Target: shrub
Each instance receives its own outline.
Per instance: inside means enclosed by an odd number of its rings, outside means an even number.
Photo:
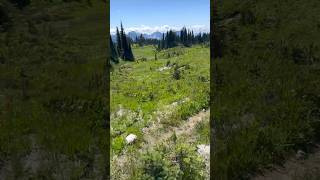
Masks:
[[[175,80],[179,80],[181,77],[181,70],[180,72],[179,67],[177,64],[174,69],[173,75],[172,75]]]
[[[142,158],[144,166],[143,169],[143,175],[144,179],[162,179],[175,178],[177,175],[173,169],[173,172],[171,167],[170,169],[171,164],[165,157],[163,153],[158,151],[152,150],[150,151],[148,151]]]
[[[121,136],[114,138],[113,142],[112,143],[112,150],[116,153],[120,153],[124,147],[125,143],[124,138]]]
[[[196,148],[186,144],[182,144],[177,146],[176,150],[177,160],[180,168],[181,174],[181,178],[187,180],[197,179],[202,180],[200,179],[205,179],[205,175],[204,171],[205,169],[205,165],[203,161],[200,156],[196,153]]]

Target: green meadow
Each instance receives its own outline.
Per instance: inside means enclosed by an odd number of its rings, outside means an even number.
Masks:
[[[213,114],[212,125],[213,154],[211,167],[213,179],[249,179],[285,163],[288,159],[295,158],[300,151],[308,154],[313,151],[319,141],[320,78],[319,29],[319,14],[320,4],[317,0],[305,1],[272,1],[264,0],[255,2],[247,0],[242,1],[232,0],[215,2],[216,12],[212,26],[215,28],[214,39],[212,39],[214,58],[211,72],[213,85],[210,90],[213,90],[211,112]],[[286,174],[293,179],[299,178]]]
[[[105,118],[108,114],[108,100],[106,96],[107,84],[106,78],[107,48],[107,41],[106,4],[102,1],[74,2],[50,1],[33,1],[21,10],[8,1],[3,1],[0,5],[8,14],[10,28],[0,32],[0,110],[0,179],[99,179],[108,177],[108,147],[108,130],[105,124]]]
[[[136,59],[135,62],[121,62],[115,65],[111,71],[111,105],[111,128],[112,154],[111,171],[114,178],[125,179],[125,176],[137,179],[152,177],[187,177],[187,170],[182,169],[183,163],[190,168],[191,177],[203,179],[205,168],[204,163],[200,156],[196,153],[196,144],[209,144],[209,118],[208,114],[210,77],[209,76],[210,64],[209,60],[210,56],[210,51],[208,46],[202,45],[196,45],[189,48],[179,46],[158,52],[154,46],[133,46],[133,53]],[[172,128],[182,126],[187,122],[189,117],[195,116],[199,111],[206,111],[207,114],[200,123],[196,124],[194,128],[190,128],[190,132],[186,131],[189,136],[183,133],[179,136],[169,133],[173,132]],[[187,162],[175,163],[168,156],[178,157],[179,152],[184,152],[186,157],[191,159]],[[136,134],[137,140],[132,144],[127,144],[125,138],[130,134]],[[120,159],[125,162],[126,166],[119,170]],[[188,137],[193,137],[194,139],[191,144],[186,144]],[[169,139],[157,140],[166,136],[167,134]],[[125,158],[131,157],[130,160],[122,160]],[[146,150],[147,154],[141,151]],[[158,173],[156,168],[160,168]]]

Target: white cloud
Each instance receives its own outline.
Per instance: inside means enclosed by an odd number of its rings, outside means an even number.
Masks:
[[[125,29],[126,32],[130,32],[133,31],[145,34],[151,34],[154,32],[165,32],[171,29],[172,30],[179,31],[184,26],[171,26],[167,25],[157,26],[152,27],[144,25],[140,25],[142,26],[138,26],[126,28]],[[193,33],[206,32],[210,32],[210,27],[203,25],[193,25],[189,26],[186,26],[187,29],[191,29],[195,32]],[[115,34],[116,32],[116,28],[112,28],[114,27],[110,28],[110,32],[111,34]]]

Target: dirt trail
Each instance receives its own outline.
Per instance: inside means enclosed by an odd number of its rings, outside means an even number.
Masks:
[[[173,127],[163,128],[163,126],[160,121],[153,124],[153,125],[143,130],[144,134],[143,140],[145,141],[139,150],[139,152],[143,152],[147,150],[148,149],[155,147],[156,145],[168,140],[175,132],[177,137],[182,136],[182,135],[186,137],[186,136],[190,137],[189,142],[195,141],[195,137],[191,136],[193,131],[197,124],[209,117],[210,113],[210,109],[206,111],[202,111],[195,115],[189,118],[179,126],[177,127]],[[129,161],[125,151],[124,154],[120,155],[121,156],[113,157],[115,162],[111,163],[115,165],[115,166],[111,168],[116,168],[112,171],[120,173],[121,175],[121,179],[127,179],[125,172],[122,172],[124,168],[129,162]],[[165,129],[165,132],[162,132],[163,129]]]
[[[206,118],[210,118],[208,117],[210,114],[210,110],[206,110],[208,111],[202,111],[195,115],[191,117],[190,117],[183,123],[178,127],[168,127],[165,132],[158,131],[163,128],[161,124],[155,124],[148,128],[143,131],[145,132],[144,137],[145,143],[141,149],[142,150],[148,147],[152,147],[163,142],[168,139],[175,133],[177,137],[181,136],[182,135],[187,136],[192,134],[192,132],[198,123],[205,119]],[[194,137],[190,136],[188,137],[190,137],[189,141],[192,141]]]
[[[252,178],[254,180],[316,180],[320,179],[320,147],[318,146],[314,153],[310,154],[306,159],[301,159],[293,158],[289,160],[285,163],[283,167],[274,167],[276,168],[270,171],[267,171],[262,175]]]

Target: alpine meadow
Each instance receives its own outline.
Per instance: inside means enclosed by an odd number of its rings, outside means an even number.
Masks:
[[[257,1],[245,0],[218,0],[213,3],[211,25],[214,29],[212,43],[212,54],[214,58],[211,62],[212,92],[211,107],[212,119],[211,142],[212,152],[211,175],[215,179],[227,179],[231,180],[248,179],[273,179],[304,180],[319,179],[320,162],[319,149],[320,122],[320,62],[319,45],[320,15],[320,2],[316,0],[305,1],[297,0],[276,1],[262,0]]]
[[[320,4],[320,0],[258,0],[160,0],[0,0],[0,180],[31,179],[48,180],[97,180],[248,180],[320,180]]]
[[[107,14],[106,9],[108,2],[100,0],[77,1],[69,0],[54,0],[50,1],[34,0],[0,0],[0,176],[0,180],[15,179],[108,179],[109,169],[109,142],[108,137],[109,131],[106,127],[105,118],[108,114],[107,83],[106,79],[107,71],[107,54],[108,46],[107,41],[108,35],[106,25]]]
[[[110,41],[111,67],[110,78],[111,152],[111,179],[209,179],[210,161],[209,117],[210,113],[209,105],[210,83],[210,33],[192,24],[184,24],[180,26],[167,25],[165,29],[161,29],[162,24],[155,26],[149,23],[148,19],[141,17],[145,15],[143,10],[144,6],[139,3],[142,15],[136,18],[140,21],[131,22],[124,17],[132,15],[124,10],[120,9],[123,14],[121,19],[116,15],[119,11],[117,2],[111,3],[111,36]],[[182,7],[187,6],[190,1],[176,3]],[[149,29],[145,26],[139,29],[140,23],[147,24]],[[209,8],[205,9],[209,15]],[[134,24],[129,28],[127,24]],[[113,18],[116,23],[112,24]],[[208,7],[210,2],[206,2]]]

